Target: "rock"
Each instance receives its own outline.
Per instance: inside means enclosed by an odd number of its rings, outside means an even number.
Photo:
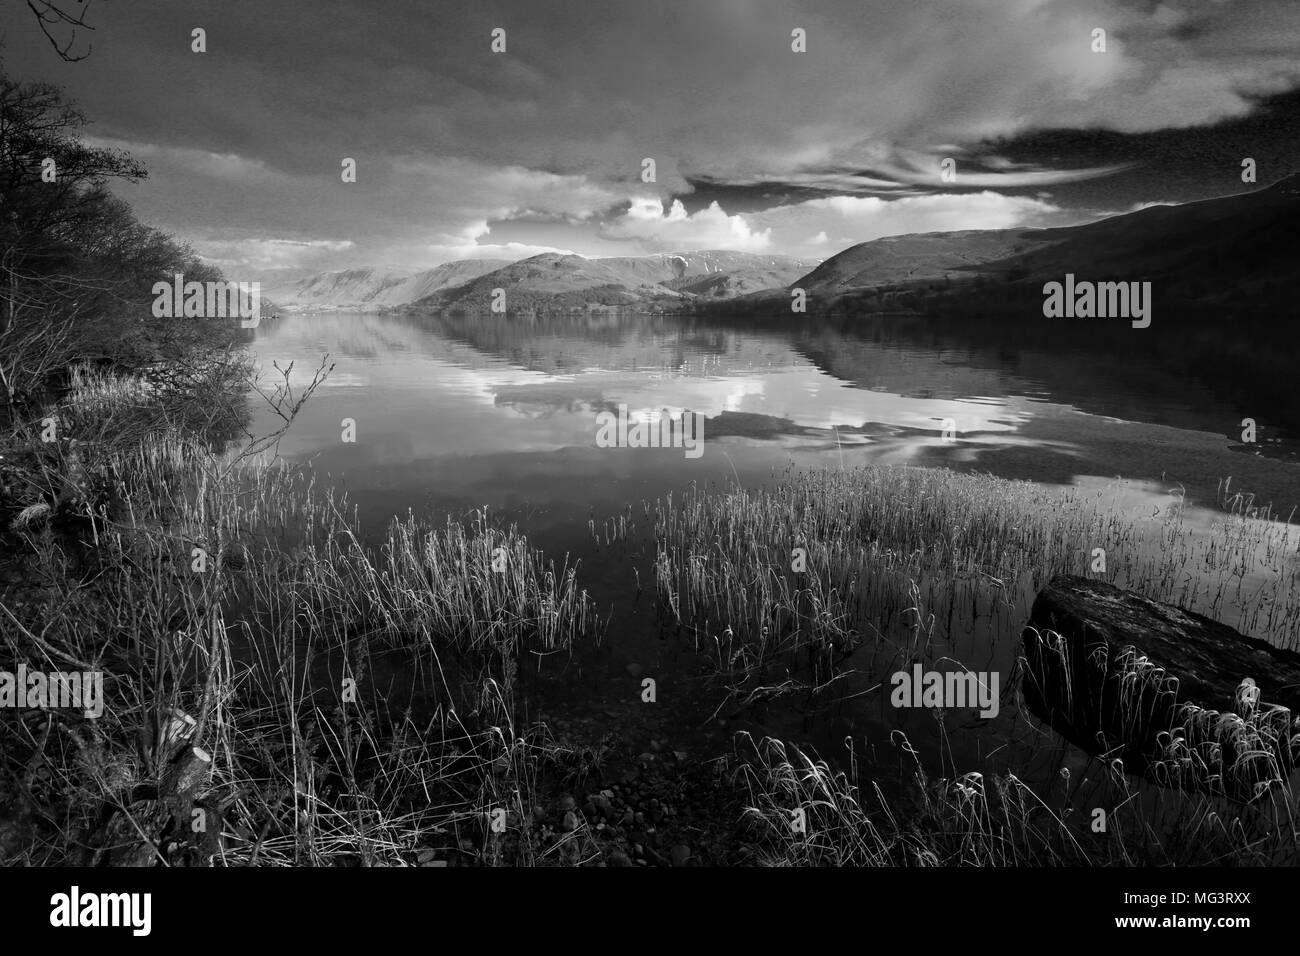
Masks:
[[[437,851],[432,848],[422,848],[417,853],[416,861],[420,865],[429,865],[435,858]]]
[[[561,797],[560,804],[560,809],[563,811],[572,811],[576,809],[576,802],[573,796],[568,794],[566,794]]]
[[[672,866],[685,866],[690,860],[690,847],[684,843],[676,843],[668,853],[668,857],[672,862]]]
[[[1066,738],[1092,755],[1121,758],[1126,772],[1142,774],[1163,786],[1218,792],[1245,801],[1266,790],[1271,780],[1286,780],[1294,766],[1300,735],[1300,655],[1245,636],[1226,625],[1181,608],[1156,602],[1090,578],[1063,576],[1052,580],[1036,599],[1022,637],[1025,665],[1021,687],[1027,707]]]
[[[565,812],[562,822],[562,829],[566,832],[570,832],[575,831],[578,827],[578,820],[576,814],[571,810]]]
[[[173,797],[181,798],[192,795],[200,795],[209,785],[212,772],[212,761],[207,752],[197,747],[190,747],[187,751],[175,758],[167,769],[160,792]]]
[[[624,851],[616,849],[611,852],[607,859],[608,865],[612,867],[630,867],[635,866],[630,858]]]

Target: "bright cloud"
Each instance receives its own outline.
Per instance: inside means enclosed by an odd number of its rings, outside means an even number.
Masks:
[[[723,248],[738,251],[763,251],[771,246],[771,230],[755,230],[744,216],[726,214],[717,202],[688,215],[681,200],[674,200],[666,212],[663,202],[655,197],[633,200],[629,209],[620,216],[604,224],[601,230],[602,236],[615,239],[636,239],[646,251]]]

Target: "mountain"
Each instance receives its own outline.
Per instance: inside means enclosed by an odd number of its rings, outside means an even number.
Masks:
[[[495,288],[504,290],[507,311],[612,311],[621,310],[674,311],[690,309],[696,302],[718,300],[766,289],[783,287],[808,271],[816,261],[790,257],[723,251],[705,251],[632,257],[587,258],[571,254],[546,253],[503,266],[459,286],[445,288],[411,304],[418,311],[490,311]]]
[[[269,287],[263,295],[282,311],[291,312],[315,311],[320,312],[346,311],[375,312],[398,307],[433,294],[444,288],[460,285],[506,264],[509,260],[475,259],[450,262],[415,274],[376,268],[361,268],[317,274],[289,283]]]
[[[815,296],[833,296],[849,292],[916,283],[934,282],[978,273],[982,266],[1014,256],[1036,241],[1033,230],[1010,230],[975,230],[914,234],[887,237],[858,244],[825,261],[817,268],[793,284]]]
[[[1251,296],[1256,303],[1288,304],[1296,283],[1293,266],[1300,236],[1295,224],[1300,208],[1300,174],[1247,193],[1175,205],[1159,205],[1081,225],[1047,229],[980,230],[887,237],[849,247],[791,284],[823,304],[849,302],[888,307],[890,295],[916,309],[927,301],[969,296],[996,286],[995,295],[1040,294],[1044,281],[1061,280],[1066,273],[1094,281],[1152,281],[1154,293],[1169,302],[1211,304]],[[775,304],[779,297],[771,292],[764,298]]]
[[[1072,227],[927,234],[883,239],[852,246],[786,287],[721,302],[710,309],[718,318],[730,314],[740,321],[819,326],[838,321],[914,335],[916,340],[1022,355],[1033,353],[1101,358],[1120,375],[1201,381],[1217,396],[1242,408],[1241,415],[1224,426],[1228,436],[1245,416],[1300,429],[1300,393],[1294,388],[1295,356],[1300,354],[1300,326],[1289,320],[1300,297],[1300,176],[1292,176],[1264,189],[1178,205],[1160,205]],[[1068,274],[1077,282],[1150,283],[1141,327],[1123,318],[1045,316],[1046,284],[1063,283]],[[792,288],[807,291],[806,315],[792,313]]]

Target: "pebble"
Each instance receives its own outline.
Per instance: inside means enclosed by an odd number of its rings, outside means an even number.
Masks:
[[[578,825],[578,821],[575,813],[571,810],[565,812],[562,823],[562,829],[567,832],[571,832],[577,829]]]
[[[691,856],[691,850],[686,844],[678,844],[673,846],[670,852],[673,866],[678,867],[686,866]]]

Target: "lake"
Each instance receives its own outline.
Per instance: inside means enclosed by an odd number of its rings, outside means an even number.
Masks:
[[[322,314],[266,319],[256,330],[251,350],[263,368],[294,362],[292,382],[304,388],[326,353],[337,366],[280,441],[279,453],[289,461],[310,466],[358,507],[363,531],[372,541],[390,518],[414,508],[440,522],[486,507],[496,522],[516,525],[551,558],[582,561],[578,579],[611,621],[600,649],[580,649],[556,672],[539,676],[532,706],[607,725],[624,734],[666,735],[707,751],[737,727],[809,741],[825,752],[850,736],[865,753],[903,728],[931,764],[964,770],[996,753],[1023,773],[1014,740],[1043,737],[1009,707],[993,722],[937,728],[927,712],[891,712],[885,694],[848,682],[836,706],[811,709],[794,701],[742,715],[725,728],[709,721],[720,702],[687,641],[666,632],[654,609],[654,533],[642,503],[695,487],[757,486],[808,468],[844,469],[871,462],[983,472],[1101,495],[1144,521],[1159,522],[1178,508],[1191,528],[1213,524],[1222,479],[1286,516],[1300,500],[1297,444],[1277,429],[1262,429],[1254,445],[1240,441],[1245,411],[1218,398],[1214,384],[1189,381],[1157,361],[1118,360],[1083,343],[1019,349],[965,331],[954,336],[918,317],[897,316],[853,323],[811,319],[782,327],[660,315],[547,317]],[[689,458],[681,448],[598,448],[598,414],[622,407],[642,416],[689,411],[705,415],[703,456]],[[986,608],[988,619],[943,636],[952,655],[975,667],[1010,672],[1027,593],[1018,594],[1017,610]],[[662,694],[679,702],[649,720],[637,697],[639,673],[665,674]],[[591,532],[622,516],[635,527],[615,542]],[[277,419],[263,410],[253,428],[273,432]],[[342,441],[345,418],[355,422],[355,442]]]

